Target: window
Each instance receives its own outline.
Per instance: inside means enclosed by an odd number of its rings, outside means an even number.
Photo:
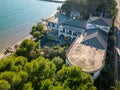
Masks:
[[[72,34],[72,31],[70,29],[69,34]]]
[[[52,24],[53,28],[55,26],[53,22]]]
[[[78,32],[78,35],[82,33]]]
[[[65,32],[65,29],[63,27],[63,32]]]

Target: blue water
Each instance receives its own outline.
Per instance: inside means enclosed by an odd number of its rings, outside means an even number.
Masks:
[[[61,5],[62,4],[50,2],[46,2],[38,0],[0,0],[0,52],[4,50],[3,49],[9,46],[11,46],[25,37],[28,36],[32,26],[35,25],[36,25],[37,22],[41,21],[42,18],[46,18],[50,16],[51,15],[55,12],[57,7]]]

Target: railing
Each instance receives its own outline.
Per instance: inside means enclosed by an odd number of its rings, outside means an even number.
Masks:
[[[58,30],[60,28],[56,27],[47,25],[48,28],[57,29]]]
[[[65,31],[60,31],[61,33],[65,33]]]

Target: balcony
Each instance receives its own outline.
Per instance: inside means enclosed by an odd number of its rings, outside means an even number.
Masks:
[[[51,29],[55,29],[58,30],[59,28],[57,24],[53,23],[48,23],[46,26]]]

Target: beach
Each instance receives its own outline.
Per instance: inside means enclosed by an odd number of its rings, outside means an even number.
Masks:
[[[27,36],[16,43],[12,46],[8,47],[6,47],[6,49],[4,49],[4,51],[0,53],[0,58],[3,58],[8,56],[17,50],[16,49],[15,47],[20,45],[23,40],[28,39],[33,39],[31,35],[30,35],[28,36]],[[12,52],[8,52],[6,55],[5,52],[7,49],[7,48],[10,48]]]

